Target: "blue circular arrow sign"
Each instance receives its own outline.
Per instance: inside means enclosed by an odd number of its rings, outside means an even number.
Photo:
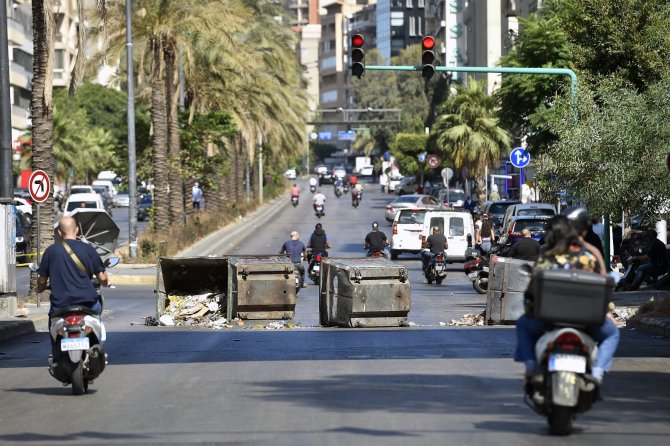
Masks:
[[[530,160],[530,155],[525,149],[521,147],[517,147],[511,151],[510,156],[510,161],[514,167],[519,168],[524,168],[529,164]]]

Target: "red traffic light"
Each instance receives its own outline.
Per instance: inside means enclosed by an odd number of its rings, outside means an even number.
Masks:
[[[428,50],[430,50],[434,48],[435,44],[435,40],[432,36],[427,36],[422,39],[422,45],[423,49]]]
[[[352,43],[353,47],[359,48],[363,46],[365,42],[363,36],[359,34],[357,34],[352,37]]]

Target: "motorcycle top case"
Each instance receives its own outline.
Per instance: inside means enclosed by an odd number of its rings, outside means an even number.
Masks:
[[[410,285],[406,268],[383,257],[375,257],[339,259],[324,257],[321,265],[319,306],[320,322],[322,326],[367,327],[400,326],[405,323],[410,309]]]
[[[590,272],[575,270],[534,270],[532,278],[534,295],[533,316],[538,319],[550,322],[588,326],[598,326],[603,324],[606,315],[608,304],[612,298],[615,285],[614,280],[610,277]]]

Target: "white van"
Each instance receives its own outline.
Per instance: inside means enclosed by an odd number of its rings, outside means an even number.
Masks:
[[[82,208],[88,208],[105,210],[105,208],[100,195],[96,193],[76,193],[69,196],[66,202],[63,216],[69,216],[75,209]]]
[[[109,194],[112,198],[116,195],[117,191],[117,190],[112,181],[110,180],[102,180],[98,179],[98,180],[93,181],[92,185],[95,186],[102,186],[107,188]]]
[[[448,249],[446,253],[446,261],[449,263],[460,262],[464,262],[466,258],[466,251],[468,247],[467,239],[469,234],[474,241],[474,225],[472,217],[469,212],[452,211],[429,211],[425,213],[422,229],[421,238],[422,244],[431,233],[431,228],[435,226],[439,227],[442,233],[446,236],[448,244]]]
[[[396,260],[399,254],[404,252],[417,253],[421,252],[421,238],[425,214],[428,212],[428,209],[401,209],[396,215],[392,225],[391,250],[391,259]]]

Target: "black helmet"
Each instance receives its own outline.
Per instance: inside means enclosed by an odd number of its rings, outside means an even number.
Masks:
[[[377,222],[373,222],[372,224],[372,228],[373,230],[377,230],[379,226],[379,225]]]
[[[321,223],[317,223],[315,226],[315,229],[318,230],[322,229],[322,225]]]
[[[567,217],[571,224],[580,235],[591,227],[591,218],[587,211],[583,208],[578,206],[572,206],[565,209],[562,214]]]

